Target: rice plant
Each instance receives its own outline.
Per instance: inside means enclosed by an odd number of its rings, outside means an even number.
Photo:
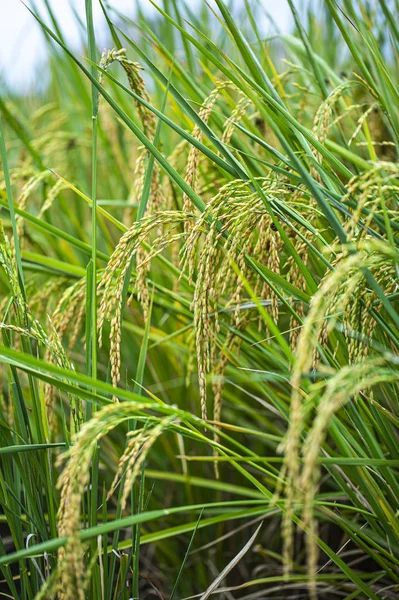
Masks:
[[[399,393],[398,232],[399,166],[398,7],[396,1],[310,3],[307,9],[291,0],[293,33],[266,35],[263,24],[270,18],[262,1],[200,3],[196,11],[184,0],[154,3],[156,14],[149,17],[139,3],[135,20],[119,12],[115,3],[98,0],[108,32],[108,47],[100,50],[93,22],[93,0],[85,0],[86,22],[76,21],[83,43],[82,55],[70,49],[49,2],[45,13],[27,7],[48,42],[50,75],[44,90],[25,96],[5,88],[0,98],[0,211],[1,344],[0,597],[17,599],[102,600],[175,599],[351,598],[392,599],[399,594]]]

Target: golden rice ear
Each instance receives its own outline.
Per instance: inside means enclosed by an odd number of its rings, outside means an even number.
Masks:
[[[44,180],[48,177],[48,170],[33,174],[23,186],[19,196],[17,200],[17,204],[20,209],[25,210],[28,199],[33,192],[40,184]],[[23,238],[24,220],[21,216],[17,215],[16,217],[18,237],[21,245]]]
[[[245,114],[247,109],[253,102],[245,96],[242,92],[238,92],[239,99],[237,103],[230,116],[226,120],[223,126],[222,143],[229,144],[232,136],[235,130],[236,124],[242,119]]]
[[[122,66],[126,73],[131,90],[146,102],[151,103],[151,99],[146,89],[145,83],[141,73],[143,69],[138,63],[131,61],[127,58],[125,49],[117,50],[114,49],[110,51],[104,51],[102,60],[100,66],[105,69],[109,67],[113,62],[118,62]],[[139,202],[143,191],[145,168],[145,164],[150,153],[142,146],[137,149],[138,153],[134,170],[132,191],[129,195],[129,200]],[[158,163],[154,162],[151,186],[151,191],[148,202],[146,212],[158,211],[166,208],[164,195],[160,181],[160,169]],[[155,114],[142,104],[142,103],[135,99],[134,103],[145,134],[152,142],[155,135],[157,121]],[[131,210],[126,214],[126,219],[131,219]]]
[[[310,430],[302,446],[303,466],[298,476],[296,487],[301,493],[303,497],[302,526],[306,533],[307,563],[311,597],[316,599],[316,578],[319,554],[318,535],[318,523],[314,513],[314,504],[320,481],[321,471],[319,460],[320,450],[324,442],[329,423],[334,414],[352,398],[356,398],[360,392],[368,390],[372,395],[372,387],[380,383],[390,381],[398,377],[391,369],[385,368],[388,364],[385,358],[375,358],[342,368],[328,381],[317,408],[317,412]]]
[[[399,172],[399,165],[396,163],[380,161],[372,164],[371,168],[367,171],[359,175],[353,177],[347,184],[347,193],[343,198],[343,202],[356,201],[356,208],[351,211],[351,216],[346,222],[344,226],[349,241],[354,241],[359,242],[368,236],[368,229],[373,223],[373,227],[378,226],[375,220],[375,216],[381,216],[385,210],[390,219],[395,219],[397,212],[396,202],[397,186],[396,182]],[[381,230],[381,235],[385,238],[386,232]],[[383,203],[386,205],[383,210]]]
[[[147,215],[135,223],[120,239],[113,253],[110,258],[98,287],[98,291],[101,295],[101,300],[98,312],[98,328],[99,342],[101,346],[102,333],[105,320],[110,323],[110,347],[111,379],[115,388],[118,384],[120,376],[121,316],[124,282],[132,261],[136,258],[136,276],[134,290],[143,308],[144,318],[147,318],[147,314],[149,298],[147,284],[147,277],[149,263],[151,259],[182,236],[183,232],[174,236],[174,230],[193,216],[179,211],[165,211]],[[161,228],[164,233],[152,241],[152,251],[141,252],[141,248],[153,231],[158,232]]]
[[[332,120],[334,106],[342,97],[347,90],[353,86],[353,82],[345,82],[334,89],[322,103],[316,113],[313,123],[312,135],[319,141],[324,144],[327,138],[330,127],[334,125],[337,122]],[[312,166],[312,176],[319,177],[316,169]],[[321,163],[322,157],[318,152],[316,155],[317,160]],[[341,113],[341,117],[348,113],[346,105],[343,113]]]
[[[190,148],[187,160],[185,175],[185,182],[196,192],[197,186],[200,156],[201,154],[199,150],[196,146],[192,145]],[[207,123],[223,86],[220,82],[211,93],[204,101],[199,111],[198,115],[204,123]],[[192,203],[189,197],[184,192],[183,197],[183,210],[187,212],[192,209]],[[203,138],[203,133],[197,124],[193,129],[192,134],[193,138],[200,142]],[[189,233],[188,224],[186,224],[186,233]]]
[[[387,125],[383,112],[378,104],[373,104],[372,109],[367,116],[367,123],[374,149],[378,158],[381,160],[393,162],[397,160],[397,149],[391,132]]]
[[[144,69],[139,64],[128,59],[124,47],[117,51],[115,48],[111,50],[104,50],[100,62],[100,66],[103,70],[107,70],[113,63],[117,62],[121,64],[126,73],[130,87],[136,94],[149,103],[151,100],[146,88],[144,80],[140,72]],[[156,123],[156,116],[135,98],[134,102],[141,122],[147,136],[152,139],[155,133]],[[104,81],[101,73],[100,75],[100,81]]]
[[[84,584],[86,567],[82,559],[84,547],[80,540],[79,535],[81,516],[81,505],[83,494],[90,480],[90,470],[93,454],[97,446],[97,442],[119,424],[137,415],[137,413],[154,406],[144,402],[135,404],[129,402],[110,404],[95,413],[92,419],[84,424],[80,430],[75,436],[74,443],[67,452],[58,458],[56,465],[60,466],[65,460],[68,460],[57,482],[57,487],[61,489],[60,507],[58,514],[58,534],[68,538],[67,544],[58,551],[60,584],[62,590],[61,597],[65,600],[79,599],[84,600]],[[145,457],[156,439],[171,422],[171,417],[167,417],[155,425],[151,444],[147,445]]]
[[[227,303],[230,324],[239,330],[244,329],[250,316],[240,310],[244,291],[243,281],[232,267],[232,263],[236,264],[247,280],[254,286],[255,292],[271,304],[267,307],[276,323],[279,317],[279,301],[276,293],[248,267],[246,256],[254,255],[272,271],[279,273],[282,242],[259,195],[250,188],[248,182],[236,180],[224,185],[209,202],[205,211],[198,217],[185,241],[182,253],[182,270],[187,269],[190,282],[194,282],[194,276],[196,272],[194,297],[192,305],[196,335],[196,348],[202,417],[207,415],[206,378],[213,368],[217,368],[217,338],[219,331],[219,307],[224,306],[226,293],[230,297]],[[281,181],[270,178],[259,178],[258,183],[269,196],[289,194],[289,188],[285,188]],[[215,387],[217,405],[221,400],[222,383]],[[307,253],[307,245],[302,243],[303,253]],[[195,251],[200,248],[198,259]]]
[[[46,349],[45,356],[47,361],[72,371],[74,368],[63,347],[58,334],[49,318],[50,334],[47,333],[39,321],[33,317],[31,313],[25,297],[21,290],[14,253],[9,241],[4,231],[1,219],[0,221],[0,263],[5,271],[10,285],[14,308],[18,324],[20,325],[6,324],[2,324],[3,327],[10,329],[22,336],[34,339]],[[45,383],[45,405],[47,409],[47,418],[51,424],[53,414],[54,388]],[[68,394],[71,405],[71,411],[75,420],[75,431],[79,426],[79,420],[81,403],[74,395]]]
[[[229,354],[231,354],[235,347],[237,350],[242,340],[230,331],[227,336],[225,345],[221,350],[218,358],[215,362],[212,372],[213,411],[213,419],[215,428],[214,433],[214,439],[215,443],[219,443],[220,439],[219,430],[220,428],[219,423],[221,422],[225,371],[229,360]],[[214,469],[216,478],[219,479],[219,466],[217,460],[214,463]],[[214,456],[218,456],[217,448],[214,448]],[[240,325],[245,325],[241,323],[237,326],[241,330]],[[245,323],[248,321],[245,318]]]
[[[172,423],[173,418],[169,417],[165,417],[158,424],[144,432],[140,439],[138,444],[132,449],[130,453],[124,456],[124,461],[126,464],[125,480],[121,500],[121,507],[123,511],[125,509],[127,500],[131,489],[140,473],[143,465],[153,445],[162,434],[167,427]]]
[[[305,413],[303,403],[302,378],[308,374],[312,367],[313,357],[318,345],[326,343],[328,334],[349,305],[349,301],[362,282],[365,268],[378,272],[380,268],[385,266],[388,260],[391,264],[395,259],[395,253],[387,243],[369,239],[359,247],[356,253],[342,255],[335,265],[335,269],[327,273],[312,299],[308,315],[306,317],[299,337],[291,381],[291,404],[289,425],[284,446],[286,469],[286,509],[283,518],[284,560],[287,573],[291,570],[293,558],[293,519],[297,505],[303,500],[303,495],[306,490],[301,482],[300,458],[301,454],[301,436],[305,428]],[[316,563],[317,550],[312,546],[309,559],[313,570]],[[337,383],[348,371],[350,367],[339,370],[336,376]],[[364,361],[354,367],[353,373],[363,373]],[[336,405],[332,403],[326,413],[320,418],[325,423],[331,409],[335,410]],[[361,389],[362,375],[356,385],[351,387],[351,393]],[[313,522],[311,536],[315,539],[316,526]]]
[[[218,81],[214,89],[201,105],[198,115],[206,125],[207,124],[217,101],[223,90],[230,89],[237,92],[239,99],[236,106],[229,117],[223,125],[222,142],[228,144],[234,131],[235,125],[243,116],[247,108],[252,102],[230,82],[226,81]],[[197,184],[199,176],[199,167],[201,155],[200,151],[196,146],[192,145],[188,155],[185,174],[185,180],[195,192],[197,189]],[[192,203],[189,197],[183,193],[183,209],[186,213],[192,210]],[[201,142],[203,138],[203,132],[197,124],[192,131],[192,137]],[[189,233],[189,224],[187,222],[185,232]]]

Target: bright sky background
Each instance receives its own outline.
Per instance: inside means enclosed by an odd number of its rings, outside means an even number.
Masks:
[[[46,48],[40,27],[20,0],[0,0],[0,87],[3,80],[12,88],[23,91],[28,91],[34,87],[46,61]],[[48,0],[61,24],[69,44],[76,47],[79,42],[79,37],[74,18],[73,8],[84,20],[85,14],[85,0]],[[286,30],[290,22],[290,14],[286,0],[262,0],[281,30]],[[151,6],[149,0],[113,0],[112,4],[119,10],[130,16],[134,16],[135,8],[138,4],[150,10],[154,10]],[[101,47],[101,33],[106,31],[100,5],[93,1],[98,46]],[[26,4],[35,7],[45,15],[44,0],[25,0]],[[202,2],[206,0],[192,0],[193,4]],[[244,0],[236,0],[237,3]]]

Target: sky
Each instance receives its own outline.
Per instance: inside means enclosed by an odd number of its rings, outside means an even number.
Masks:
[[[24,5],[21,0],[0,0],[0,86],[2,81],[14,89],[23,92],[27,92],[36,86],[46,64],[46,47],[40,27]],[[68,43],[76,48],[79,43],[79,37],[75,22],[74,9],[84,20],[85,12],[85,0],[48,0],[61,24]],[[290,20],[290,14],[286,0],[262,0],[281,30],[287,30]],[[149,0],[113,0],[111,4],[129,16],[133,16],[137,4],[149,11],[153,10]],[[101,33],[107,31],[99,4],[94,0],[93,5],[94,15],[98,45],[101,47]],[[45,0],[25,0],[26,4],[36,8],[44,14]],[[192,5],[199,4],[206,0],[192,0]],[[237,3],[244,0],[236,0]]]

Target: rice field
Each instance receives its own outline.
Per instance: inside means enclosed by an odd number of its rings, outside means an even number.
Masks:
[[[135,18],[118,11],[117,2],[85,0],[85,21],[75,17],[83,48],[72,50],[49,2],[41,12],[31,3],[31,19],[40,25],[48,47],[49,77],[35,92],[22,94],[3,85],[0,95],[0,506],[0,597],[21,600],[168,600],[359,599],[386,600],[399,598],[399,204],[399,37],[397,1],[325,0],[308,4],[287,0],[292,13],[292,33],[280,33],[264,3],[257,0],[198,2],[195,8],[185,0],[158,0],[151,15],[138,0]],[[109,46],[100,48],[92,18],[98,2],[102,11]]]

